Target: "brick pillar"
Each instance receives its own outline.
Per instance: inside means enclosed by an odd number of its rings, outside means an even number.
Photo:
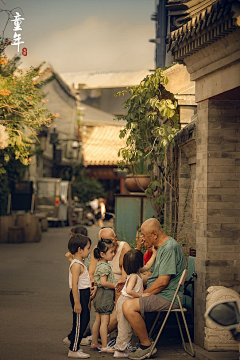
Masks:
[[[195,343],[203,347],[204,331],[205,322],[203,316],[205,311],[206,295],[206,290],[209,286],[217,285],[229,287],[240,292],[240,242],[239,238],[240,230],[240,141],[240,101],[206,100],[198,104],[198,112],[196,141],[197,145],[196,178],[196,204],[197,209],[196,242],[197,253],[196,264],[196,271],[198,275],[195,297]]]

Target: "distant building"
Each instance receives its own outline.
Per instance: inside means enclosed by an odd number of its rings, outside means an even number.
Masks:
[[[75,91],[79,90],[82,103],[114,115],[114,116],[126,114],[126,111],[123,107],[123,102],[127,99],[127,95],[118,97],[113,96],[118,92],[125,90],[127,86],[134,86],[140,83],[150,72],[147,70],[140,70],[142,71],[118,72],[90,72],[68,73],[61,74],[61,76],[71,89]]]
[[[59,74],[55,72],[51,65],[47,64],[43,64],[40,71],[41,75],[38,81],[42,81],[41,89],[45,94],[46,107],[54,114],[59,113],[59,117],[55,119],[51,127],[43,130],[40,134],[39,150],[37,151],[37,155],[33,157],[32,162],[28,172],[28,179],[34,180],[38,177],[57,177],[65,179],[71,179],[71,172],[72,164],[83,161],[83,163],[87,168],[88,176],[95,178],[102,182],[107,194],[108,199],[108,210],[112,211],[114,207],[114,193],[124,192],[124,178],[119,175],[117,164],[118,160],[118,150],[125,145],[125,140],[119,139],[119,131],[124,127],[125,121],[114,121],[114,115],[112,114],[81,102],[79,96],[79,90],[74,89],[69,87]],[[114,87],[113,92],[117,91]],[[54,141],[57,135],[57,141]]]

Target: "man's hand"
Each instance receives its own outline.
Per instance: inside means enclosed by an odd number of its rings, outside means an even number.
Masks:
[[[116,284],[115,287],[116,291],[119,292],[121,291],[124,286],[124,285],[126,281],[126,279],[119,279]]]
[[[92,286],[90,290],[90,300],[93,300],[96,295],[97,290],[97,286]]]
[[[80,303],[75,303],[74,306],[74,312],[78,314],[81,314],[82,308]]]
[[[143,292],[142,297],[147,297],[152,295],[149,293],[144,293]]]

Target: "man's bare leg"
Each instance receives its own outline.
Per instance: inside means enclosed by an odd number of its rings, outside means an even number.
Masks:
[[[141,345],[146,346],[150,346],[151,344],[148,335],[145,322],[140,314],[139,298],[135,298],[134,299],[130,299],[125,301],[123,304],[122,309],[123,313],[131,325],[133,329],[137,335],[140,341]]]
[[[117,329],[117,313],[115,309],[114,309],[113,313],[110,316],[110,321],[108,325],[108,334],[109,334],[116,329]]]

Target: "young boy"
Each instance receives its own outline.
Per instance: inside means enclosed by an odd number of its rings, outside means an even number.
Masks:
[[[68,357],[75,358],[88,358],[91,356],[83,352],[79,347],[84,332],[89,322],[90,316],[89,307],[90,289],[91,285],[88,271],[82,260],[87,258],[90,252],[91,241],[88,237],[81,234],[79,234],[70,238],[68,245],[69,252],[75,256],[70,265],[69,270],[70,299],[73,311],[73,324],[71,333],[63,340],[64,344],[70,345],[69,348]]]

